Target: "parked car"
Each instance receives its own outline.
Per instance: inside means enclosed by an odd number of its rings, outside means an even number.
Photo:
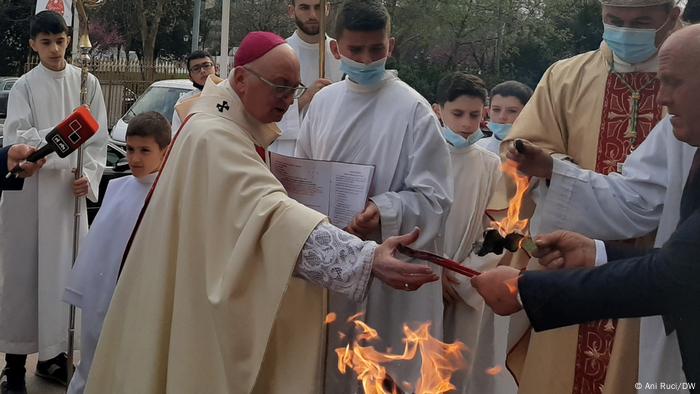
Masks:
[[[94,203],[87,199],[87,208],[88,222],[91,224],[99,209],[110,180],[131,174],[131,172],[126,161],[126,151],[120,146],[111,141],[109,141],[107,145],[107,155],[106,166],[101,179],[99,188],[100,194],[98,203]]]
[[[114,143],[121,146],[125,146],[126,130],[130,119],[137,115],[145,112],[154,111],[161,113],[169,122],[172,118],[175,104],[181,96],[195,89],[190,80],[184,79],[168,80],[154,82],[135,102],[117,122],[111,132],[111,136]]]
[[[8,103],[9,93],[12,87],[18,78],[16,77],[0,77],[0,146],[2,146],[3,130],[5,120],[7,116],[7,107]]]

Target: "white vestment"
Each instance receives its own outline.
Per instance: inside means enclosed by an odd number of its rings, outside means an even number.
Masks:
[[[696,148],[675,139],[669,117],[665,117],[654,129],[642,144],[628,156],[622,169],[622,174],[612,173],[606,176],[590,171],[582,170],[570,163],[555,159],[553,174],[548,190],[542,184],[538,190],[539,199],[531,227],[535,234],[561,229],[579,232],[591,237],[604,240],[628,239],[644,235],[658,227],[655,243],[657,247],[666,242],[675,229],[679,220],[681,196]],[[685,382],[676,333],[666,336],[661,316],[642,318],[640,333],[639,381],[643,383],[668,382]],[[650,392],[643,389],[639,392]]]
[[[496,155],[500,155],[500,146],[502,141],[497,139],[495,136],[492,136],[483,138],[476,142],[476,145],[480,146],[491,152],[495,153]]]
[[[146,197],[157,175],[156,172],[141,179],[129,176],[110,181],[101,206],[82,245],[79,255],[68,279],[63,300],[81,309],[81,347],[80,362],[76,369],[68,389],[68,393],[82,393],[84,389],[106,313],[113,295],[126,246],[130,238]]]
[[[497,393],[504,394],[516,392],[515,383],[509,374],[504,372],[493,376],[487,374],[487,370],[498,365],[505,365],[507,336],[507,320],[502,319],[503,324],[497,324],[493,311],[485,305],[483,298],[472,288],[469,278],[453,273],[447,273],[461,283],[454,287],[459,296],[456,302],[445,302],[444,323],[445,341],[451,343],[458,340],[463,342],[468,350],[465,355],[468,367],[453,374],[452,382],[457,388],[456,392],[464,394]],[[502,256],[491,254],[481,257],[472,252],[477,244],[483,239],[483,232],[490,224],[490,220],[485,214],[488,205],[499,184],[502,175],[500,170],[501,162],[498,156],[482,147],[478,143],[465,149],[450,149],[454,183],[454,201],[445,225],[444,238],[444,254],[450,258],[478,271],[483,271],[496,267]]]
[[[72,258],[74,216],[73,171],[77,164],[77,152],[63,159],[54,154],[48,155],[46,165],[34,176],[26,180],[22,192],[3,192],[0,207],[0,351],[17,354],[30,354],[38,351],[40,360],[45,360],[67,350],[68,306],[61,301]],[[5,144],[22,143],[38,146],[50,131],[80,105],[80,69],[70,65],[58,72],[49,70],[40,64],[18,80],[13,87],[8,100],[8,115],[4,129]],[[106,160],[107,118],[101,89],[96,78],[90,74],[88,84],[88,101],[91,111],[100,124],[100,130],[83,147],[83,171],[90,183],[88,198],[97,202],[100,181]],[[83,200],[81,234],[87,232],[87,216]]]
[[[300,110],[297,99],[293,103],[289,108],[280,122],[278,122],[278,126],[282,132],[281,136],[268,148],[270,151],[288,156],[293,156],[300,128],[305,111]],[[319,79],[319,44],[310,44],[302,40],[296,31],[287,39],[287,43],[295,50],[300,62],[301,82],[307,87],[311,87],[315,81]],[[330,49],[331,38],[326,36],[325,73],[325,78],[333,82],[341,80],[343,74],[340,70],[340,61],[333,56]]]
[[[375,86],[361,86],[347,79],[322,89],[314,98],[302,125],[295,152],[297,157],[375,165],[375,173],[370,189],[370,198],[380,210],[381,232],[372,237],[376,240],[384,240],[391,236],[408,233],[418,226],[422,231],[414,247],[440,253],[442,249],[442,230],[452,199],[452,186],[449,154],[447,146],[440,134],[438,122],[428,102],[391,72],[387,72],[383,80]],[[403,348],[403,323],[413,324],[432,321],[432,335],[440,338],[442,331],[442,300],[441,285],[437,282],[425,285],[415,292],[397,292],[376,279],[371,285],[365,307],[365,321],[378,330],[386,345],[397,351]],[[346,380],[336,372],[337,360],[332,348],[344,345],[333,332],[329,339],[326,375],[326,392],[340,392],[334,379]],[[343,298],[331,294],[329,298],[329,310],[338,313],[338,321],[364,307]],[[416,382],[417,376],[407,376],[404,380]],[[440,273],[439,267],[433,266],[435,272]]]

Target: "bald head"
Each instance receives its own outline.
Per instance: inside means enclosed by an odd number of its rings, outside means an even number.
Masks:
[[[664,43],[659,54],[659,69],[658,76],[661,82],[661,88],[659,92],[659,100],[661,104],[667,107],[670,114],[675,136],[680,140],[694,146],[700,146],[700,113],[697,109],[697,104],[700,100],[700,75],[697,71],[700,67],[700,25],[692,25],[674,32]]]
[[[247,112],[262,123],[270,123],[279,121],[292,103],[294,99],[291,89],[286,90],[279,87],[289,87],[294,88],[300,86],[300,63],[293,49],[287,44],[282,44],[275,47],[257,59],[242,66],[236,67],[229,77],[229,81],[232,87],[241,99]]]
[[[661,56],[665,52],[674,55],[674,52],[681,50],[689,60],[700,64],[700,58],[696,55],[700,54],[700,25],[690,25],[671,34],[667,40],[663,45],[661,49]]]

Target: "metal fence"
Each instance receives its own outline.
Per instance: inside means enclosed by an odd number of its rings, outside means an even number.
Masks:
[[[158,61],[148,64],[138,61],[118,60],[120,61],[93,59],[90,65],[90,72],[96,76],[100,82],[108,115],[108,123],[110,130],[128,108],[153,82],[168,79],[181,79],[189,77],[187,70],[181,63],[172,61]],[[32,56],[25,65],[25,73],[37,65],[39,61],[38,57]]]

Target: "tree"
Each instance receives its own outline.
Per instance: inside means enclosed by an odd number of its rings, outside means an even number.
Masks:
[[[0,0],[0,34],[3,38],[0,42],[0,75],[21,75],[28,55],[30,50],[28,45],[29,35],[29,19],[34,13],[35,2],[31,0]]]
[[[429,99],[433,98],[435,87],[440,77],[449,71],[459,70],[479,75],[490,86],[507,79],[517,79],[532,86],[536,85],[544,70],[555,61],[575,54],[596,48],[600,41],[602,27],[600,21],[600,3],[595,0],[436,0],[428,2],[416,0],[393,0],[386,3],[393,17],[393,34],[398,41],[390,65],[397,68],[401,77]]]

